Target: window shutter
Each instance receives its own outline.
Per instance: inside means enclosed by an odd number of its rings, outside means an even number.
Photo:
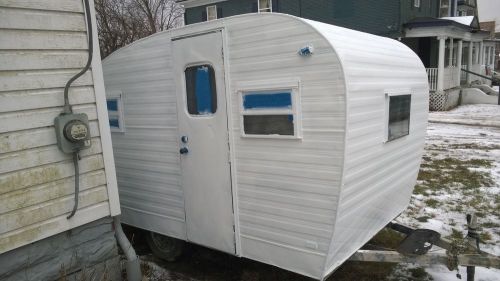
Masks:
[[[217,10],[217,18],[223,18],[223,15],[222,8],[218,7]]]
[[[207,13],[205,9],[203,12],[202,10],[202,21],[207,21]]]
[[[280,12],[279,1],[280,0],[272,0],[272,12]]]
[[[257,1],[259,0],[257,0],[253,2],[252,5],[252,12],[254,13],[258,12],[258,6]]]

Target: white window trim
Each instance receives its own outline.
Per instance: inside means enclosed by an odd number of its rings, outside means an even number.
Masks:
[[[106,97],[106,101],[116,99],[117,101],[117,112],[110,112],[108,109],[108,120],[110,116],[111,117],[118,117],[119,127],[119,128],[114,127],[110,127],[111,132],[119,132],[124,133],[125,131],[124,115],[123,100],[123,96],[122,92],[113,92]]]
[[[211,6],[207,6],[206,9],[207,17],[207,21],[210,21],[218,19],[217,8],[217,6],[215,5],[209,5]],[[209,15],[210,15],[209,10],[209,9],[213,9],[213,10],[215,14],[215,18],[213,18],[211,19]]]
[[[395,139],[389,140],[389,117],[390,97],[397,96],[408,95],[412,96],[411,90],[409,89],[396,89],[394,90],[389,90],[385,91],[385,107],[384,128],[384,143],[392,143],[397,141],[403,139],[411,134],[411,122],[412,110],[411,101],[410,104],[410,110],[409,131],[407,135],[402,136]]]
[[[421,2],[420,0],[413,0],[414,4],[414,7],[419,8],[420,8]]]
[[[256,81],[238,84],[237,90],[240,113],[240,131],[241,137],[248,138],[284,139],[302,139],[302,115],[300,101],[300,81],[297,79],[287,79],[281,80],[262,81]],[[248,115],[286,115],[293,115],[294,125],[294,135],[268,135],[246,134],[244,130],[244,123],[243,116]],[[290,91],[292,98],[292,109],[273,109],[245,110],[243,106],[243,97],[245,93],[251,92],[255,94],[255,92],[260,92],[264,94],[276,92],[281,92],[284,91]]]
[[[273,12],[272,1],[273,0],[265,0],[269,2],[269,8],[262,8],[261,10],[260,5],[260,0],[256,0],[257,2],[258,10],[257,8],[258,12],[258,13],[265,12]],[[269,9],[269,11],[265,11],[265,10]]]

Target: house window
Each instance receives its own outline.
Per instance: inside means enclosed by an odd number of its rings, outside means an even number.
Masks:
[[[388,108],[388,129],[387,140],[390,141],[400,138],[404,136],[409,135],[410,115],[411,107],[411,95],[407,94],[408,95],[389,95]]]
[[[217,9],[216,5],[211,5],[213,6],[208,6],[206,7],[207,19],[209,21],[218,19],[217,18]]]
[[[440,7],[440,17],[446,17],[450,16],[450,8],[451,10],[450,0],[441,0]]]
[[[241,123],[242,129],[242,135],[246,137],[263,137],[286,138],[300,138],[300,122],[298,114],[297,95],[297,89],[281,89],[279,90],[270,90],[248,91],[241,92],[241,111],[242,119]]]
[[[272,12],[272,4],[271,0],[257,0],[258,2],[258,12]]]
[[[123,132],[125,131],[123,113],[123,108],[122,97],[121,92],[120,94],[112,95],[111,96],[107,98],[107,102],[108,116],[110,128],[112,132]]]
[[[210,115],[216,112],[217,108],[217,101],[215,77],[215,73],[213,67],[207,64],[187,67],[185,73],[187,109],[190,115]]]
[[[414,0],[414,7],[419,8],[420,6],[420,0]]]

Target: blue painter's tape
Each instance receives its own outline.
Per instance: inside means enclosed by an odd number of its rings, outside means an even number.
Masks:
[[[117,119],[109,119],[109,123],[110,127],[115,128],[119,128],[119,120]]]
[[[197,110],[199,114],[205,114],[212,113],[212,95],[211,97],[212,90],[210,81],[210,77],[209,68],[205,66],[201,66],[197,68],[196,75],[195,94],[196,98]]]
[[[243,105],[244,109],[257,109],[280,108],[292,108],[292,98],[290,92],[284,92],[282,93],[275,93],[265,94],[259,93],[245,94],[244,96]]]
[[[107,100],[107,107],[108,111],[118,111],[118,101],[115,99],[110,99],[112,100]]]

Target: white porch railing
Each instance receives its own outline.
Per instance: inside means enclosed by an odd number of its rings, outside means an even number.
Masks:
[[[427,68],[427,73],[429,84],[429,90],[434,91],[436,91],[437,87],[437,68]]]
[[[460,81],[458,81],[458,73],[459,69],[457,67],[453,66],[454,67],[448,67],[444,69],[443,88],[444,90],[449,89],[460,86]],[[430,91],[436,91],[437,89],[438,69],[436,68],[427,68],[427,73]]]

